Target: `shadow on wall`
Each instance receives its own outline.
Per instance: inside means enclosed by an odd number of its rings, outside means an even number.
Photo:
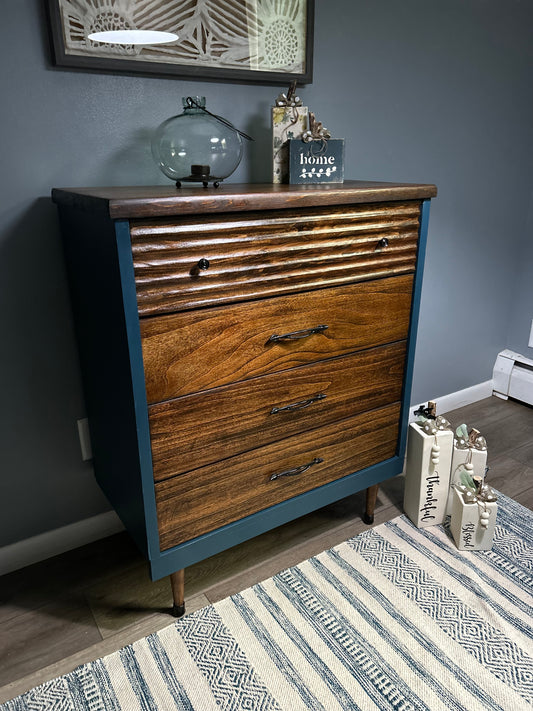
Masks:
[[[84,415],[85,410],[56,208],[49,198],[40,198],[12,219],[0,240],[0,305],[2,316],[2,345],[0,352],[3,424],[0,430],[0,499],[2,503],[0,521],[0,547],[110,509],[94,481],[91,464],[81,461],[76,420]]]
[[[245,156],[247,156],[247,171],[246,182],[257,183],[272,183],[273,173],[273,157],[271,113],[274,102],[259,102],[257,111],[249,119],[243,130],[254,138],[254,142],[245,141]],[[375,180],[390,180],[390,174],[383,177],[374,177]]]
[[[254,138],[254,141],[245,141],[244,149],[247,160],[247,175],[245,181],[252,183],[268,183],[272,182],[272,132],[269,120],[271,113],[271,108],[267,102],[261,102],[255,114],[251,115],[243,130],[249,135]]]
[[[109,153],[106,160],[100,163],[98,174],[92,178],[92,185],[163,185],[172,183],[160,170],[153,159],[151,151],[151,142],[156,126],[140,128],[136,130],[128,130],[127,140],[119,149]]]

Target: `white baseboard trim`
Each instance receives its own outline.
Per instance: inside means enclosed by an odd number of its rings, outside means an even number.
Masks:
[[[13,571],[87,544],[123,530],[123,525],[118,517],[114,512],[110,511],[21,541],[4,547],[0,549],[0,576]],[[437,404],[437,412],[441,414],[491,396],[493,391],[493,381],[490,380],[453,393],[434,399]],[[410,422],[415,420],[414,412],[421,403],[410,406]]]
[[[489,397],[493,394],[493,379],[489,380],[453,393],[436,398],[429,398],[437,404],[437,414],[442,414]],[[420,402],[411,406],[409,416],[409,421],[412,422],[416,419],[414,412],[420,406]],[[424,405],[428,405],[425,401]]]
[[[124,526],[114,511],[110,511],[63,527],[46,532],[0,548],[0,576],[8,573],[79,547],[124,530]]]

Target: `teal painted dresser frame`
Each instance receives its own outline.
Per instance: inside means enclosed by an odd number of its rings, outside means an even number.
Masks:
[[[58,207],[68,269],[97,480],[129,532],[149,562],[152,579],[174,574],[195,563],[280,525],[401,473],[405,450],[415,347],[430,201],[436,194],[436,186],[350,181],[342,185],[314,186],[278,185],[223,185],[217,189],[188,188],[180,191],[172,187],[53,189],[52,197]],[[159,542],[148,410],[130,228],[132,220],[165,217],[179,221],[181,216],[277,211],[408,200],[419,201],[421,205],[419,231],[401,404],[401,419],[395,456],[296,496],[162,551]]]

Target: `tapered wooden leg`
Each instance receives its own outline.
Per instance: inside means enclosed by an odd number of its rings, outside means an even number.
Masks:
[[[173,616],[179,618],[185,614],[184,592],[185,588],[185,569],[181,569],[170,575],[173,598],[173,605],[172,612]]]
[[[371,525],[374,521],[374,514],[375,506],[379,489],[379,484],[366,488],[366,509],[363,515],[363,520],[365,523]]]

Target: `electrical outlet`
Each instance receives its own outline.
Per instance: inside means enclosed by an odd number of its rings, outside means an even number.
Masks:
[[[533,320],[532,318],[531,328],[528,345],[528,347],[533,348]]]
[[[78,431],[81,451],[83,461],[88,461],[92,459],[92,448],[89,429],[88,420],[87,418],[77,420]]]

